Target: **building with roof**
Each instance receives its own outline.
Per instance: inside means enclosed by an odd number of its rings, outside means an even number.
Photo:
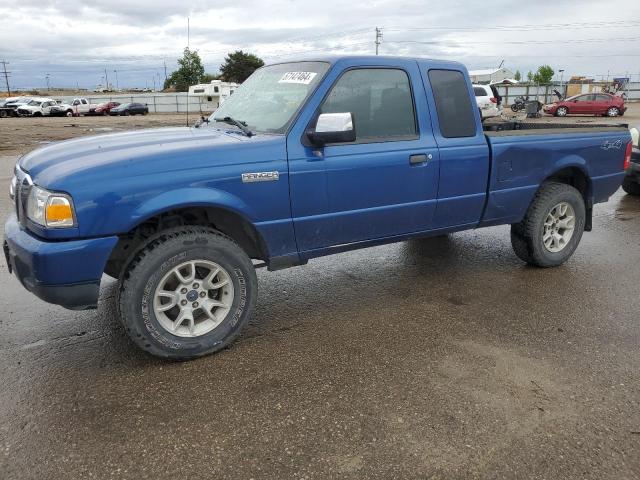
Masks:
[[[514,73],[505,68],[494,68],[490,69],[469,70],[469,75],[473,84],[484,84],[499,83],[508,80],[513,81]]]

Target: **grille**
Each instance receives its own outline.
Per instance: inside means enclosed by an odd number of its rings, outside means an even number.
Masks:
[[[16,171],[17,183],[16,181],[15,200],[16,215],[19,221],[23,226],[26,226],[26,211],[28,196],[32,183],[29,175],[18,168]]]

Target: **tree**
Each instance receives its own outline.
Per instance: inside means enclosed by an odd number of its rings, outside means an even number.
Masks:
[[[264,65],[264,61],[255,55],[240,50],[228,54],[220,68],[221,76],[224,81],[231,82],[242,83],[257,69]]]
[[[527,80],[530,82],[534,81],[533,80],[534,75],[533,74],[530,70],[527,74]]]
[[[519,70],[516,70],[515,75],[514,73],[514,78],[516,81],[520,81],[521,79],[521,74]]]
[[[219,80],[221,76],[218,74],[204,73],[200,80],[201,83],[209,83],[213,80]]]
[[[201,59],[196,51],[191,51],[188,47],[184,49],[183,57],[178,60],[179,68],[170,75],[166,80],[164,84],[165,89],[172,87],[177,91],[182,92],[188,91],[190,85],[198,84],[204,75],[204,68]]]
[[[547,85],[551,84],[552,79],[555,72],[549,65],[543,65],[538,68],[536,73],[534,74],[533,79],[538,85]]]

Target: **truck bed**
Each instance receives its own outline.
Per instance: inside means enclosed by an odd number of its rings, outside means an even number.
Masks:
[[[481,226],[517,222],[523,217],[541,183],[553,175],[578,176],[588,189],[587,208],[594,203],[605,201],[618,189],[624,176],[623,165],[628,127],[623,124],[610,125],[602,124],[581,125],[569,124],[549,124],[518,122],[506,122],[495,125],[487,125],[484,130],[491,152],[488,198]]]
[[[628,124],[621,123],[617,124],[577,124],[525,122],[521,121],[505,121],[505,122],[483,125],[483,129],[486,135],[498,136],[499,135],[524,135],[531,134],[538,135],[585,132],[616,131],[628,131],[629,127]]]

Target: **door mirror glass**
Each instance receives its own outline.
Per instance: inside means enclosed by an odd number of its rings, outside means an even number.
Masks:
[[[324,113],[319,115],[315,128],[307,132],[308,139],[315,145],[321,146],[332,143],[343,143],[354,142],[356,139],[356,135],[354,119],[351,112],[344,112],[342,113]]]

